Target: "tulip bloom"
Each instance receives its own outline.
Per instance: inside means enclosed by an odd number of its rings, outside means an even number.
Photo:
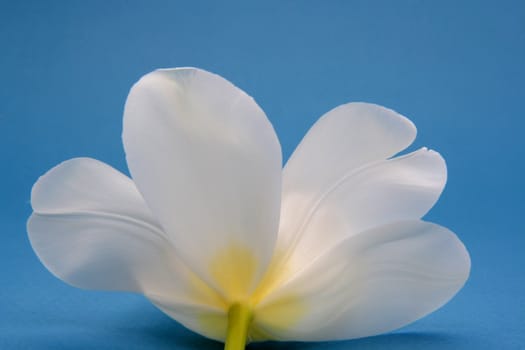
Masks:
[[[470,272],[470,258],[462,242],[449,229],[420,220],[439,198],[446,181],[446,165],[439,153],[424,148],[402,156],[393,157],[413,142],[417,129],[408,119],[385,107],[364,103],[348,103],[326,113],[308,132],[283,169],[280,145],[270,121],[252,98],[220,76],[195,68],[162,69],[143,76],[131,89],[124,110],[123,141],[131,178],[94,159],[78,158],[61,163],[41,177],[32,189],[31,202],[34,211],[28,222],[29,241],[41,261],[56,277],[79,288],[136,292],[144,294],[159,309],[188,328],[207,337],[226,342],[225,349],[243,349],[247,341],[276,340],[323,341],[364,337],[394,330],[416,320],[444,305],[463,286]]]

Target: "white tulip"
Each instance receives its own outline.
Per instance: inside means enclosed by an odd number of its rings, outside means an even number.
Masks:
[[[90,289],[130,291],[144,294],[158,308],[188,328],[207,337],[226,342],[225,349],[243,349],[247,341],[272,340],[320,341],[364,337],[394,330],[420,318],[442,306],[463,286],[470,272],[470,256],[459,239],[449,229],[420,220],[439,198],[446,182],[446,165],[439,153],[424,148],[403,156],[391,158],[413,142],[417,129],[408,119],[387,108],[365,103],[348,103],[325,114],[309,131],[283,169],[280,144],[269,120],[251,97],[220,76],[195,68],[160,69],[144,76],[131,88],[124,111],[123,140],[131,178],[94,159],[78,158],[61,163],[41,177],[33,187],[31,201],[34,212],[28,222],[29,241],[41,261],[54,275],[73,286]]]

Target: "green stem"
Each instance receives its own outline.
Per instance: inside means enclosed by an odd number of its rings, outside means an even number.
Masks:
[[[224,350],[241,350],[245,349],[248,332],[253,316],[252,310],[246,305],[238,303],[234,303],[229,309],[228,314],[228,320],[227,335]]]

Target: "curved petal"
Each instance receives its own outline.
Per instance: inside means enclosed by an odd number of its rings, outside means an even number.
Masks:
[[[410,120],[391,110],[377,105],[366,103],[350,103],[338,107],[328,112],[317,121],[308,132],[288,161],[283,172],[283,198],[281,212],[281,226],[279,234],[279,241],[285,246],[295,239],[298,227],[320,195],[347,174],[369,163],[386,159],[403,150],[412,143],[416,135],[416,128]]]
[[[302,266],[304,262],[314,258],[346,237],[374,227],[397,221],[418,219],[425,215],[438,199],[446,182],[446,166],[444,160],[437,152],[423,148],[408,155],[369,164],[345,175],[318,197],[301,223],[296,234],[298,239],[292,247],[291,266]],[[302,202],[304,198],[287,196],[285,202]],[[282,221],[289,222],[288,213],[282,212]]]
[[[228,314],[226,310],[207,306],[193,305],[178,302],[172,298],[158,295],[147,295],[148,299],[158,308],[168,316],[176,320],[181,324],[192,331],[211,339],[224,342],[226,337],[227,332]]]
[[[256,312],[257,325],[275,339],[314,341],[324,340],[348,339],[375,335],[396,329],[414,321],[437,309],[453,297],[464,284],[470,272],[470,258],[461,241],[449,230],[434,224],[420,221],[408,221],[388,224],[348,238],[309,264],[294,278],[277,289],[260,304]],[[290,322],[289,314],[299,315],[294,322]]]
[[[131,179],[102,162],[86,158],[78,158],[64,162],[52,169],[40,178],[33,187],[31,200],[34,211],[27,225],[30,242],[35,252],[45,266],[56,276],[66,282],[77,287],[89,289],[117,290],[168,295],[176,301],[197,304],[220,304],[216,297],[175,255],[170,243],[153,217]]]
[[[157,70],[143,77],[131,89],[125,106],[123,140],[130,172],[140,191],[170,237],[182,259],[227,298],[235,298],[245,294],[254,287],[272,255],[277,232],[280,204],[281,174],[281,157],[280,146],[270,122],[252,98],[223,78],[208,72],[191,68]],[[247,263],[239,264],[237,259],[242,259]]]

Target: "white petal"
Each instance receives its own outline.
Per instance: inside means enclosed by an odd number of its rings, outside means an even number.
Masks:
[[[424,148],[404,156],[368,164],[345,175],[323,193],[318,196],[307,214],[295,229],[297,240],[293,246],[292,266],[300,266],[348,236],[359,233],[367,229],[396,221],[421,218],[437,201],[444,187],[446,180],[446,165],[439,153]],[[284,201],[299,203],[306,199],[296,196],[287,196]],[[289,222],[288,213],[282,212],[283,221]],[[280,228],[286,228],[285,224]]]
[[[198,69],[184,68],[156,71],[144,76],[131,90],[125,107],[123,139],[130,171],[140,191],[170,237],[181,257],[200,275],[228,298],[239,293],[243,294],[253,287],[264,270],[272,254],[278,226],[281,186],[281,157],[280,146],[270,122],[251,97],[221,77]],[[236,259],[248,260],[240,264]]]
[[[470,263],[468,252],[456,236],[444,227],[420,221],[407,221],[386,225],[350,237],[308,265],[294,278],[266,297],[256,312],[257,325],[275,339],[300,340],[325,340],[348,339],[374,335],[396,329],[414,321],[442,306],[462,287],[469,275]],[[290,314],[298,316],[291,320]]]
[[[186,303],[178,303],[173,298],[156,295],[149,295],[147,296],[154,305],[170,317],[176,320],[187,328],[208,338],[220,341],[225,341],[227,331],[228,313],[223,309],[218,309],[207,306],[193,305],[189,305]]]
[[[133,218],[147,226],[151,226],[153,230],[160,230],[157,222],[150,212],[132,180],[128,177],[106,164],[92,158],[74,158],[58,165],[39,178],[32,189],[31,198],[31,205],[36,214],[62,214],[70,212],[98,212],[103,211],[117,215]]]
[[[41,177],[33,187],[31,199],[34,212],[28,223],[28,233],[33,249],[46,267],[59,278],[77,287],[90,289],[119,290],[168,295],[176,301],[183,302],[214,304],[214,296],[208,297],[209,290],[176,257],[170,243],[153,217],[131,179],[105,164],[92,159],[78,158],[60,164]]]
[[[389,158],[404,149],[413,142],[416,135],[416,128],[408,119],[391,110],[377,105],[365,103],[350,103],[338,107],[325,114],[311,128],[292,155],[285,166],[283,174],[283,198],[281,214],[281,226],[279,238],[282,244],[286,245],[295,238],[297,227],[308,213],[319,196],[346,175],[369,163]]]

